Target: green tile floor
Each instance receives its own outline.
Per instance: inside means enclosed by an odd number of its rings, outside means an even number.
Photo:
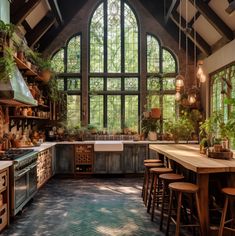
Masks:
[[[103,236],[146,236],[165,235],[158,230],[158,219],[151,223],[150,214],[147,214],[141,196],[142,178],[102,178],[80,179],[64,179],[52,178],[46,185],[41,188],[30,204],[26,206],[22,213],[16,216],[15,220],[11,223],[10,227],[2,232],[2,236],[50,236]]]

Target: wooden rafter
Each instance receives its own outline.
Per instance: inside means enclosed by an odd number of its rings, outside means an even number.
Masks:
[[[164,16],[165,23],[167,23],[173,11],[174,12],[176,10],[179,5],[180,1],[181,0],[172,0],[171,4],[168,11],[167,12],[166,16]]]
[[[190,30],[186,30],[186,22],[182,16],[181,19],[181,25],[179,22],[179,15],[176,11],[172,13],[171,18],[172,20],[187,36],[200,50],[203,53],[207,56],[211,54],[211,48],[209,44],[198,34],[196,32],[196,37],[194,37],[195,33],[193,29],[191,27]]]
[[[55,22],[56,21],[54,17],[50,11],[36,26],[34,29],[28,32],[27,33],[25,36],[27,40],[30,47],[33,47],[40,39],[50,28]]]
[[[233,32],[221,19],[209,6],[208,4],[201,0],[195,0],[196,6],[196,7],[198,10],[216,30],[224,37],[229,41],[233,40],[234,36],[233,37]],[[194,0],[188,0],[193,4],[194,4]]]
[[[40,2],[42,0],[31,0],[27,2],[22,4],[22,7],[19,9],[17,11],[14,15],[11,16],[11,21],[12,23],[17,25],[22,23],[27,16],[31,13]],[[11,7],[14,7],[14,3],[13,1],[13,6]]]
[[[63,24],[63,18],[57,2],[57,0],[49,0],[49,3],[52,9],[52,11],[56,14],[54,14],[56,18],[58,24]]]

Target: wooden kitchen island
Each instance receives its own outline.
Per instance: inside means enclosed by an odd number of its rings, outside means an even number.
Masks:
[[[169,144],[161,145],[157,144],[149,145],[150,151],[153,151],[165,156],[171,162],[176,163],[180,165],[188,170],[193,171],[196,175],[196,181],[199,187],[199,197],[202,220],[203,235],[210,235],[209,208],[209,175],[217,173],[226,173],[228,177],[227,180],[227,186],[231,187],[235,187],[235,159],[229,160],[212,159],[200,154],[199,149],[199,145],[179,144]]]

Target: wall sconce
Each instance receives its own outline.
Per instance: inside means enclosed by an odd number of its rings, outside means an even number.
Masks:
[[[175,86],[178,87],[183,87],[184,85],[184,77],[181,75],[177,75],[176,77],[176,81]]]

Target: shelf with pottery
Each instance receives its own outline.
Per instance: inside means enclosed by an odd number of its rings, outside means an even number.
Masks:
[[[14,58],[18,68],[21,70],[25,71],[24,75],[28,76],[32,76],[36,78],[37,80],[42,81],[43,81],[43,78],[41,76],[40,77],[38,73],[31,68],[31,64],[30,62],[26,62],[26,63],[18,58],[19,57],[14,56]]]

